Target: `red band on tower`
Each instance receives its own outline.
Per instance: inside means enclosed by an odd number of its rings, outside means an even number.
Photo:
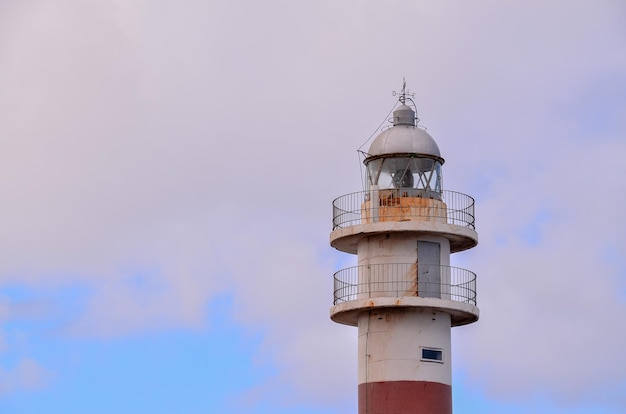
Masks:
[[[452,397],[451,386],[435,382],[417,381],[390,381],[359,384],[358,392],[358,414],[413,414],[417,413],[432,414],[452,414]]]

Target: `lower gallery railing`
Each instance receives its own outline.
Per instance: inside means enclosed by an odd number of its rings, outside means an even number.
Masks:
[[[420,297],[437,298],[476,305],[476,274],[468,270],[451,266],[409,263],[388,263],[356,266],[340,270],[334,274],[334,304],[355,300],[382,297],[405,297],[409,296]]]

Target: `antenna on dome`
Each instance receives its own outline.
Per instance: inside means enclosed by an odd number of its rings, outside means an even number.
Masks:
[[[399,100],[404,106],[405,103],[407,98],[407,96],[412,103],[412,98],[414,98],[415,94],[406,89],[406,81],[404,77],[403,78],[403,85],[402,89],[400,93],[398,93],[395,91],[392,92],[392,95],[395,96],[399,94],[400,95]]]
[[[402,105],[407,105],[406,101],[409,100],[409,105],[413,107],[414,114],[413,115],[414,123],[412,120],[411,125],[418,125],[420,120],[417,116],[417,107],[413,99],[415,96],[415,94],[410,92],[406,87],[406,81],[403,76],[403,84],[402,89],[400,93],[393,91],[392,94],[394,96],[400,95],[399,100]],[[395,126],[395,121],[394,124]]]

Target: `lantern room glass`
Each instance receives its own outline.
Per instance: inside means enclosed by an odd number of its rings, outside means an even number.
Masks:
[[[368,177],[368,186],[377,185],[379,189],[413,189],[428,193],[432,192],[441,194],[442,188],[441,162],[433,158],[410,156],[396,156],[394,157],[382,157],[366,161]]]

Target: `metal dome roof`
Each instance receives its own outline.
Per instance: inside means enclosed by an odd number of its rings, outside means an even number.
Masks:
[[[443,162],[439,148],[434,139],[424,130],[418,127],[413,123],[409,125],[404,120],[406,116],[406,106],[403,105],[397,109],[404,111],[402,114],[397,114],[398,110],[394,112],[394,126],[384,131],[375,138],[370,147],[368,153],[368,157],[379,156],[386,154],[418,154],[440,159]]]

